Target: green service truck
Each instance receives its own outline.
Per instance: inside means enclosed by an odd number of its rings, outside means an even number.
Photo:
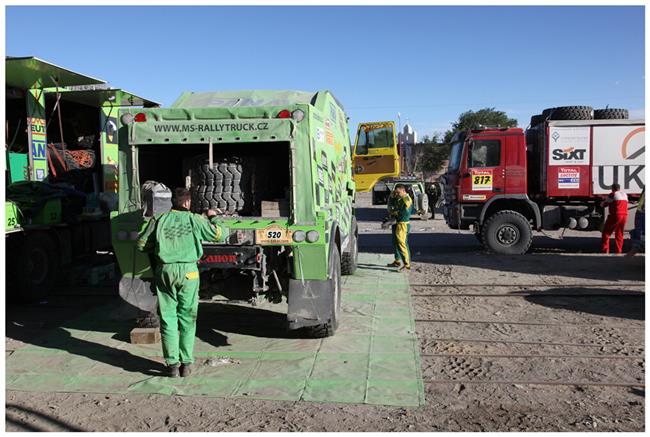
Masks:
[[[117,209],[117,150],[117,109],[126,106],[151,106],[155,103],[122,90],[109,88],[106,82],[66,69],[34,57],[7,57],[6,64],[5,220],[5,239],[8,256],[6,260],[8,297],[15,300],[35,301],[45,297],[66,268],[94,255],[99,250],[110,250],[111,242],[109,212]]]
[[[192,194],[192,209],[198,214],[210,209],[217,210],[229,231],[225,244],[204,244],[204,256],[199,262],[202,295],[223,295],[230,299],[256,301],[260,295],[277,304],[286,298],[288,305],[288,328],[315,337],[332,335],[338,326],[341,297],[340,274],[353,274],[357,264],[358,230],[353,210],[355,192],[347,118],[341,105],[330,92],[268,91],[242,91],[217,93],[183,93],[171,108],[135,110],[126,108],[120,111],[119,130],[119,210],[112,215],[113,245],[123,275],[119,292],[125,300],[143,310],[153,312],[156,302],[151,289],[153,258],[136,250],[135,241],[144,224],[154,216],[170,208],[169,195],[175,187],[188,187]]]

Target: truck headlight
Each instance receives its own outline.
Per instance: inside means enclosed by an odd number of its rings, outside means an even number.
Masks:
[[[310,230],[312,231],[307,232],[306,237],[307,241],[311,243],[318,241],[319,237],[319,232],[315,230]]]
[[[304,242],[306,238],[307,233],[306,235],[305,231],[299,230],[298,230],[294,232],[292,237],[294,242],[299,243]]]

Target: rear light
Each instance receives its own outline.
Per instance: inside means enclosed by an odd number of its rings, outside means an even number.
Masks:
[[[127,125],[132,123],[134,119],[134,115],[130,113],[125,113],[127,114],[122,115],[121,120],[123,124]]]
[[[305,231],[299,230],[298,230],[293,233],[293,240],[294,242],[299,243],[304,242],[306,238],[306,235]]]
[[[307,231],[306,238],[309,243],[313,243],[319,240],[319,232],[315,230],[312,230],[308,232]]]
[[[295,109],[291,114],[291,116],[295,121],[299,122],[303,120],[305,116],[305,112],[299,109]]]
[[[145,122],[147,121],[146,114],[144,113],[139,113],[135,115],[134,120],[136,122]]]
[[[285,119],[290,118],[291,118],[292,115],[290,111],[285,109],[286,110],[282,110],[277,114],[277,118]]]

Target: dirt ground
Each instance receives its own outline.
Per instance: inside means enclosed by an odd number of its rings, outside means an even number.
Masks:
[[[414,263],[410,276],[417,331],[421,346],[426,405],[416,409],[357,405],[146,395],[67,394],[6,391],[6,428],[10,431],[32,430],[139,431],[644,431],[645,388],[644,307],[644,256],[629,258],[597,254],[599,233],[567,232],[562,240],[536,236],[531,253],[524,256],[493,256],[482,251],[471,233],[449,230],[438,215],[434,220],[412,222],[411,245]],[[7,307],[6,354],[64,320],[78,316],[81,310],[116,297],[112,296],[58,297],[51,298],[46,305]],[[360,241],[362,251],[391,253],[390,235],[378,227],[385,208],[369,206],[369,196],[361,195],[357,212],[362,235]]]

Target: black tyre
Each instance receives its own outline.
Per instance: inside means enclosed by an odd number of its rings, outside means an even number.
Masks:
[[[608,108],[604,109],[598,109],[594,110],[594,119],[629,119],[629,112],[627,109],[617,108]]]
[[[539,115],[533,115],[530,120],[530,126],[533,127],[539,124],[545,120],[545,116],[541,114],[537,114]]]
[[[350,275],[354,274],[357,268],[358,262],[358,227],[357,222],[355,217],[353,217],[351,227],[351,240],[349,245],[349,249],[347,252],[343,252],[341,260],[341,275]]]
[[[24,302],[34,302],[45,298],[50,292],[56,281],[59,268],[56,247],[53,240],[48,234],[40,232],[26,235],[11,251],[13,255],[7,259],[11,274],[8,275],[8,297],[15,301]]]
[[[333,243],[330,248],[330,256],[328,276],[331,283],[331,296],[332,310],[329,321],[323,324],[305,328],[305,333],[308,338],[320,338],[333,336],[339,324],[341,305],[341,259],[338,248]]]
[[[538,130],[536,129],[530,129],[526,131],[526,143],[529,148],[529,150],[533,151],[536,150],[539,142]]]
[[[593,108],[588,106],[565,106],[563,107],[547,108],[542,112],[543,117],[552,120],[588,120],[593,119]]]
[[[224,158],[215,158],[211,167],[206,156],[198,156],[194,162],[192,183],[193,205],[192,209],[196,212],[202,212],[209,208],[218,208],[228,214],[241,213],[246,205],[246,194],[250,187],[250,180],[252,172],[246,171],[241,159],[236,157]]]
[[[498,254],[523,254],[527,252],[532,242],[532,232],[531,227],[527,219],[521,214],[515,211],[506,210],[498,212],[486,220],[481,229],[481,236],[482,242],[488,251]]]

